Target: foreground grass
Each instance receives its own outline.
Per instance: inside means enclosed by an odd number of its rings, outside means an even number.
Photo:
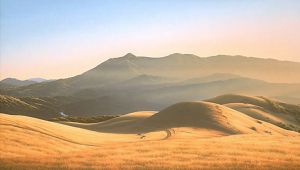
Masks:
[[[37,119],[24,116],[17,116],[0,114],[0,169],[115,169],[228,169],[280,169],[284,170],[289,169],[299,169],[300,165],[300,134],[289,131],[285,131],[277,127],[268,125],[267,122],[259,125],[267,127],[274,133],[260,133],[256,132],[244,134],[226,136],[218,131],[202,128],[174,128],[161,131],[139,134],[102,133]],[[128,120],[128,115],[125,119],[117,118],[117,122],[110,122],[114,124]]]
[[[53,152],[52,148],[41,148],[41,153],[37,152],[22,153],[22,155],[10,156],[6,154],[1,154],[0,165],[2,169],[83,169],[299,169],[300,165],[300,137],[292,137],[257,135],[247,135],[240,135],[202,139],[178,138],[175,136],[167,140],[131,142],[116,142],[104,143],[96,147],[90,146],[80,147],[72,149],[66,152],[62,151]],[[2,153],[5,149],[1,148]],[[10,150],[11,154],[15,151]]]

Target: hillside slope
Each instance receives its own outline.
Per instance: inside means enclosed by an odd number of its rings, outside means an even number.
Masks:
[[[20,98],[9,96],[4,95],[0,95],[0,112],[10,114],[16,114],[39,118],[48,120],[52,118],[54,118],[60,116],[59,112],[63,111],[62,106],[70,102],[75,102],[77,99],[70,97],[20,97]]]
[[[157,113],[151,112],[138,112],[125,115],[103,122],[91,124],[66,123],[66,124],[83,128],[95,131],[114,133],[144,133],[154,131],[162,131],[167,129],[186,128],[193,128],[201,134],[201,130],[205,132],[210,131],[212,135],[221,135],[244,134],[254,133],[271,134],[279,134],[283,135],[294,134],[298,134],[295,132],[290,132],[282,129],[272,124],[261,121],[250,117],[245,114],[218,104],[207,102],[182,102],[171,106]]]
[[[246,114],[254,118],[258,119],[274,124],[283,128],[296,131],[300,131],[300,106],[296,105],[289,104],[259,96],[252,96],[233,94],[224,95],[220,96],[207,100],[208,101],[217,103],[222,104],[226,106]]]

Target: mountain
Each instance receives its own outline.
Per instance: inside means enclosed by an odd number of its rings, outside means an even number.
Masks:
[[[13,78],[7,78],[0,81],[0,88],[9,88],[16,87],[25,86],[33,84],[37,83],[35,82],[37,81],[27,80],[20,80]]]
[[[26,86],[38,83],[45,82],[49,82],[54,80],[49,80],[41,78],[33,78],[25,80],[19,80],[15,78],[7,78],[0,81],[0,88],[1,90],[14,89],[19,87]]]
[[[17,87],[26,86],[37,83],[46,82],[50,82],[55,80],[53,79],[54,80],[50,80],[42,78],[32,78],[25,80],[21,80],[14,78],[7,78],[0,81],[0,89],[3,88],[8,87],[12,88],[13,87]]]
[[[65,97],[66,101],[59,100],[51,114],[56,115],[58,111],[63,111],[67,114],[73,116],[88,116],[100,114],[122,114],[139,110],[159,110],[173,103],[189,101],[201,100],[224,94],[233,93],[240,93],[250,95],[260,95],[285,101],[296,104],[300,104],[300,83],[294,83],[300,81],[300,63],[240,56],[227,56],[223,55],[203,58],[190,54],[181,54],[177,53],[164,57],[159,58],[139,57],[130,53],[122,57],[110,59],[100,64],[94,68],[82,74],[69,78],[30,84],[25,86],[9,88],[0,88],[0,94],[22,100],[26,97],[31,98],[41,98],[49,100],[55,100],[59,97]],[[52,102],[45,104],[52,108]],[[24,114],[27,115],[27,109],[24,109]],[[20,114],[22,109],[18,109]]]
[[[293,76],[300,72],[300,63],[294,62],[283,61],[240,56],[230,56],[222,55],[203,58],[190,54],[182,54],[176,53],[168,56],[159,58],[141,57],[137,57],[132,54],[128,54],[123,57],[111,59],[97,66],[93,71],[98,70],[112,70],[115,72],[120,72],[124,73],[123,67],[127,67],[126,72],[132,75],[137,74],[145,74],[166,77],[176,77],[184,79],[198,77],[218,73],[229,73],[251,78],[280,83],[293,83],[297,82],[300,83],[300,76],[292,77]]]
[[[122,57],[110,59],[100,64],[94,68],[80,75],[73,77],[24,87],[9,91],[4,93],[9,95],[22,96],[46,96],[67,95],[71,95],[81,90],[93,88],[101,88],[113,85],[132,78],[143,75],[148,75],[167,78],[183,80],[197,78],[219,73],[224,74],[231,74],[276,83],[300,83],[300,63],[287,61],[282,61],[271,59],[265,59],[240,56],[230,56],[222,55],[203,58],[190,54],[181,54],[177,53],[164,57],[158,58],[138,57],[130,53]]]

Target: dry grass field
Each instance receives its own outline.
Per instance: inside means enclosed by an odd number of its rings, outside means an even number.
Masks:
[[[272,124],[252,118],[244,114],[221,105],[205,102],[186,102],[173,105],[160,112],[138,112],[132,113],[100,123],[85,124],[79,123],[70,123],[61,124],[24,116],[0,114],[0,169],[296,169],[300,168],[300,137],[299,133],[282,129]]]

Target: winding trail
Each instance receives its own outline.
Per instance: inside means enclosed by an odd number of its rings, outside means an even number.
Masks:
[[[161,140],[166,140],[175,134],[175,130],[171,128],[170,129],[166,129],[165,131],[167,135],[166,137]]]

